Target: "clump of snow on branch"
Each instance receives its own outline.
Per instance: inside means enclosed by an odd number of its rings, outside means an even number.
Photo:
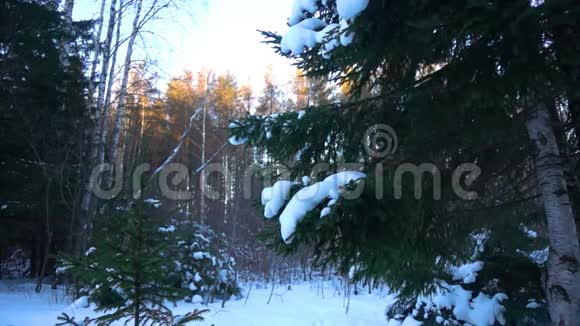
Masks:
[[[161,204],[160,200],[152,198],[151,198],[144,200],[144,202],[152,205],[156,208],[158,208],[162,205]]]
[[[538,237],[538,233],[535,231],[530,229],[523,225],[521,227],[522,231],[526,234],[528,238],[533,239],[539,238]]]
[[[504,314],[505,308],[501,303],[509,297],[504,293],[488,293],[466,290],[464,285],[475,283],[480,272],[485,268],[485,264],[477,259],[489,237],[489,231],[484,229],[473,233],[469,236],[473,242],[474,251],[469,263],[458,265],[448,265],[447,270],[451,277],[457,284],[452,284],[442,281],[435,282],[437,288],[434,293],[417,297],[414,306],[409,306],[409,313],[400,314],[389,320],[388,325],[394,325],[398,326],[405,325],[422,325],[421,321],[434,321],[438,324],[445,325],[472,325],[476,326],[505,325],[506,321]],[[437,258],[436,264],[439,264],[441,258]]]
[[[249,140],[245,137],[231,136],[228,140],[230,144],[235,146],[244,144],[245,143]]]
[[[541,307],[541,304],[536,301],[533,299],[529,299],[527,304],[526,307],[528,309],[537,309]]]
[[[316,46],[328,32],[326,28],[328,24],[321,20],[316,18],[308,18],[295,25],[290,28],[281,40],[281,52],[286,53],[292,52],[295,55],[299,55],[303,53],[305,48],[312,48]]]
[[[454,325],[458,320],[473,325],[482,326],[499,324],[503,326],[506,322],[504,315],[505,308],[501,303],[508,298],[506,294],[502,293],[498,293],[492,296],[481,292],[474,297],[473,292],[466,290],[460,285],[451,285],[443,282],[437,291],[433,294],[419,297],[411,314],[407,316],[401,315],[397,316],[389,321],[388,325],[404,325],[419,318],[426,320],[433,317],[438,324],[449,325]]]
[[[396,316],[390,320],[388,325],[405,325],[411,321],[417,322],[417,319],[426,321],[434,319],[437,324],[448,325],[456,325],[461,324],[479,326],[498,325],[505,325],[506,320],[503,314],[505,309],[501,303],[509,297],[504,293],[487,294],[483,292],[474,292],[465,289],[463,285],[475,283],[479,273],[484,269],[485,265],[482,261],[475,260],[461,265],[448,267],[448,271],[454,281],[460,282],[463,284],[449,284],[445,282],[438,282],[436,291],[431,294],[418,297],[411,313]],[[487,240],[488,231],[484,230],[471,235],[475,251],[473,256],[474,260]]]
[[[336,0],[337,11],[341,19],[347,20],[352,19],[359,15],[363,11],[368,7],[369,0]]]
[[[359,14],[367,8],[369,0],[336,0],[336,9],[340,24],[325,22],[317,18],[308,18],[320,9],[317,0],[295,0],[293,6],[291,15],[288,20],[290,28],[282,38],[281,43],[281,51],[286,54],[290,53],[295,56],[301,54],[308,48],[313,48],[321,43],[321,55],[325,58],[330,58],[330,52],[340,45],[347,46],[353,41],[354,33],[349,33],[346,31],[350,25],[350,22],[356,18]],[[322,1],[322,6],[327,6],[327,1]]]
[[[528,257],[531,260],[535,263],[539,265],[546,263],[548,259],[549,255],[549,247],[547,247],[541,250],[535,250],[528,252],[518,249],[516,251],[521,254]]]
[[[176,230],[175,226],[171,225],[167,227],[159,227],[158,232],[163,233],[172,233],[176,231]]]
[[[317,5],[318,0],[295,0],[293,4],[292,10],[292,14],[289,18],[288,23],[291,27],[295,25],[301,21],[306,18],[305,11],[313,15],[319,8],[318,3]]]
[[[58,275],[64,274],[65,272],[73,267],[72,265],[68,264],[69,265],[62,266],[55,269],[55,273]]]
[[[213,257],[207,252],[201,252],[197,251],[199,252],[194,252],[192,255],[193,258],[197,260],[206,259],[210,259]]]
[[[330,213],[330,203],[334,204],[340,195],[341,188],[356,180],[367,178],[365,173],[354,171],[344,171],[329,176],[322,181],[300,189],[290,200],[280,215],[281,232],[282,238],[286,243],[291,243],[293,239],[295,230],[298,224],[305,216],[309,212],[326,200],[329,200],[328,206],[321,213],[322,218]],[[289,196],[290,189],[297,183],[286,181],[278,181],[273,187],[267,188],[262,192],[262,204],[265,205],[264,215],[267,217],[273,217],[278,213]]]
[[[479,272],[483,269],[484,263],[480,261],[479,261],[459,266],[453,266],[451,269],[451,273],[454,281],[461,281],[465,284],[470,284],[475,282]]]
[[[245,137],[231,136],[228,140],[230,144],[235,145],[233,146],[241,145],[247,142],[249,140]],[[234,129],[239,127],[240,125],[237,123],[233,122],[229,124],[228,128],[230,129]]]
[[[279,211],[283,206],[289,197],[290,191],[293,186],[298,183],[282,180],[277,182],[271,187],[264,188],[262,191],[261,196],[262,205],[264,205],[264,216],[267,218],[271,218],[277,215]]]
[[[353,32],[349,33],[345,32],[349,27],[349,23],[345,20],[341,20],[339,34],[340,32],[340,41],[341,45],[346,46],[347,46],[351,44],[353,40],[355,35]]]

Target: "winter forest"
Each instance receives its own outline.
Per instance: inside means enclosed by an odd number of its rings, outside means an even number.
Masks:
[[[0,326],[208,325],[219,326],[314,325],[318,326],[539,325],[580,326],[580,2],[572,0],[472,0],[466,1],[388,0],[0,0]]]

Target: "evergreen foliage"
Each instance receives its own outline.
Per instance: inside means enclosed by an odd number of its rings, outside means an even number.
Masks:
[[[118,213],[110,216],[105,229],[101,231],[94,247],[90,248],[80,260],[65,259],[60,270],[65,271],[80,281],[88,295],[97,305],[97,311],[106,313],[96,319],[98,325],[108,325],[118,320],[133,321],[136,326],[152,323],[162,325],[173,325],[174,317],[168,303],[175,303],[186,295],[185,289],[174,286],[180,281],[174,261],[166,245],[159,235],[159,226],[151,217],[152,204],[138,202],[125,209],[120,209]]]
[[[561,128],[560,113],[572,110],[560,101],[573,85],[562,72],[553,27],[570,28],[580,19],[579,7],[568,0],[533,3],[526,1],[476,1],[463,2],[410,1],[370,1],[366,10],[352,21],[348,31],[356,34],[352,44],[334,49],[329,60],[320,55],[319,46],[309,49],[296,59],[298,67],[312,77],[325,77],[350,86],[350,98],[345,102],[307,108],[305,116],[300,119],[293,113],[265,117],[253,116],[236,122],[231,134],[248,139],[247,145],[264,149],[275,164],[286,164],[293,178],[309,175],[317,180],[325,177],[310,174],[316,163],[328,163],[327,174],[346,168],[340,162],[361,163],[366,174],[364,194],[353,200],[339,200],[328,217],[320,218],[321,206],[310,212],[298,226],[294,242],[288,246],[280,239],[277,222],[261,237],[280,252],[293,252],[303,243],[317,249],[316,263],[346,273],[352,265],[361,266],[355,278],[386,283],[399,294],[403,304],[416,295],[433,293],[442,281],[451,282],[449,267],[477,259],[485,263],[484,271],[471,289],[488,293],[502,292],[507,294],[508,320],[522,320],[522,314],[539,315],[525,307],[527,299],[544,299],[542,276],[545,267],[530,258],[529,251],[545,249],[546,232],[539,232],[539,239],[531,239],[522,229],[545,230],[525,124],[530,107],[543,102],[551,109],[555,126]],[[402,179],[402,199],[395,197],[395,171],[404,163],[436,165],[441,176],[441,198],[437,200],[431,190],[436,188],[435,179],[427,174],[419,180],[424,191],[421,199],[414,199],[415,183],[407,176]],[[378,123],[389,125],[400,135],[397,151],[386,157],[374,157],[365,151],[365,132]],[[478,193],[476,200],[464,200],[456,196],[452,180],[453,172],[464,163],[477,164],[482,174],[475,180],[460,179],[464,188]],[[340,22],[331,0],[314,15],[330,23]],[[474,257],[472,235],[486,233],[485,251]],[[279,53],[281,36],[268,32],[261,32]],[[566,135],[570,128],[562,127],[560,135],[563,146],[577,148]],[[391,317],[405,309],[394,306]],[[384,195],[377,199],[377,190]]]
[[[118,205],[110,215],[101,217],[107,219],[100,224],[94,245],[80,258],[64,258],[57,273],[65,273],[73,277],[83,286],[79,295],[87,295],[97,306],[96,310],[105,314],[94,320],[100,325],[106,325],[119,320],[134,321],[136,325],[146,325],[150,323],[165,325],[181,325],[193,320],[198,320],[203,312],[194,312],[185,316],[174,316],[168,304],[184,300],[195,303],[207,304],[219,300],[224,304],[233,296],[240,295],[234,256],[226,252],[227,244],[223,235],[218,235],[207,226],[194,223],[182,223],[177,226],[161,224],[158,212],[159,201],[152,199],[130,203],[128,207]]]
[[[237,280],[237,273],[235,269],[235,259],[231,252],[227,253],[228,244],[223,234],[219,235],[207,226],[196,223],[186,223],[178,226],[175,232],[166,232],[163,242],[171,245],[172,249],[170,255],[174,261],[178,275],[180,286],[188,291],[184,299],[196,302],[211,303],[219,299],[223,304],[232,297],[240,295],[240,289]]]
[[[70,203],[75,200],[84,171],[79,165],[83,162],[84,130],[91,127],[91,122],[85,106],[87,80],[83,73],[86,62],[82,55],[90,45],[89,34],[92,22],[78,22],[70,23],[58,12],[39,1],[0,1],[0,160],[2,167],[0,174],[0,202],[4,209],[0,213],[0,248],[28,248],[27,253],[31,261],[30,276],[37,276],[50,269],[54,259],[47,257],[47,251],[54,247],[71,249],[77,237],[70,232],[69,225],[74,225],[76,211]],[[3,251],[0,256],[8,253]]]

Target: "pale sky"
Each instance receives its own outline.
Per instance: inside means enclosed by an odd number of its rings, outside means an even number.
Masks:
[[[295,68],[291,66],[291,60],[278,56],[268,45],[260,43],[263,39],[256,29],[275,31],[281,33],[288,29],[286,21],[291,12],[292,0],[184,0],[181,10],[171,10],[166,12],[161,19],[151,23],[148,29],[156,34],[144,33],[144,40],[139,42],[136,57],[143,56],[145,50],[151,58],[158,60],[161,76],[166,79],[178,75],[185,69],[196,71],[203,67],[208,67],[218,73],[229,70],[237,77],[239,84],[251,83],[256,94],[261,91],[263,77],[266,67],[271,63],[276,79],[284,85],[294,74]],[[77,0],[74,15],[75,19],[95,18],[98,14],[100,0]],[[124,20],[124,25],[128,28],[131,22],[131,17]],[[158,86],[164,89],[164,84]]]

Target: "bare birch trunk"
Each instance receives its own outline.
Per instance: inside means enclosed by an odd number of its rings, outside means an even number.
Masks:
[[[112,0],[110,6],[109,12],[110,10],[107,32],[104,44],[103,53],[103,61],[101,65],[101,70],[99,79],[97,101],[95,113],[95,120],[100,124],[103,109],[107,83],[108,78],[113,76],[108,76],[109,65],[112,55],[111,48],[112,44],[113,32],[114,32],[117,19],[117,14],[118,12],[116,8],[117,0]],[[98,142],[100,139],[99,134],[100,130],[97,128],[97,132],[93,139],[93,145],[97,145],[92,149],[95,154],[90,157],[96,160],[97,159]]]
[[[201,173],[200,178],[201,200],[200,217],[200,221],[202,225],[206,225],[206,177],[205,173]],[[202,147],[201,160],[202,164],[205,164],[206,158],[205,160],[206,134],[206,124],[207,116],[206,105],[206,101],[204,97],[203,109],[202,130]],[[206,93],[205,97],[207,97],[207,92],[208,86],[206,83]]]
[[[105,146],[107,138],[109,125],[109,115],[111,104],[111,100],[113,89],[114,75],[118,50],[120,46],[120,32],[122,24],[123,9],[124,5],[124,0],[120,0],[119,5],[119,12],[117,20],[117,25],[115,34],[115,48],[114,48],[110,64],[109,78],[106,89],[106,94],[102,113],[103,117],[100,124],[100,137],[98,153],[98,161],[100,165],[105,162]]]
[[[567,189],[560,154],[553,129],[550,122],[550,117],[546,107],[541,104],[532,111],[527,123],[528,133],[533,146],[537,178],[543,201],[547,221],[550,249],[549,258],[547,264],[547,277],[546,294],[548,302],[550,315],[553,325],[564,326],[571,326],[576,325],[580,317],[580,295],[579,248],[575,222],[570,200]]]
[[[206,76],[205,91],[202,110],[203,110],[202,129],[202,150],[201,157],[202,167],[206,162],[206,149],[205,151],[206,143],[206,131],[207,109],[207,104],[210,88],[211,76],[211,72],[208,71]],[[201,173],[200,178],[201,201],[200,206],[200,223],[205,226],[207,216],[206,197],[206,177],[205,173]]]
[[[139,24],[143,1],[141,0],[137,0],[136,5],[136,11],[132,26],[132,30],[128,42],[126,55],[123,69],[123,73],[119,97],[118,101],[112,140],[109,158],[112,163],[116,162],[117,156],[119,139],[122,126],[122,120],[124,111],[125,99],[127,93],[129,73],[130,72],[132,55],[134,43],[139,30]]]
[[[100,137],[100,129],[101,119],[107,118],[101,115],[107,75],[107,69],[110,58],[110,52],[112,35],[114,30],[116,17],[116,0],[112,0],[110,6],[109,20],[103,52],[103,59],[99,81],[98,93],[94,119],[95,123],[91,135],[90,143],[89,166],[92,166],[96,161],[98,157],[98,153]],[[92,182],[88,176],[86,182],[81,201],[79,215],[79,227],[76,253],[79,254],[86,248],[91,230],[91,213],[92,191],[93,187]]]
[[[104,23],[104,11],[106,3],[106,0],[102,0],[100,10],[98,23],[97,32],[94,36],[93,40],[94,44],[93,51],[93,59],[91,65],[90,76],[89,93],[91,100],[95,90],[95,83],[98,60],[100,53],[101,49],[100,48],[101,44],[100,40]]]

